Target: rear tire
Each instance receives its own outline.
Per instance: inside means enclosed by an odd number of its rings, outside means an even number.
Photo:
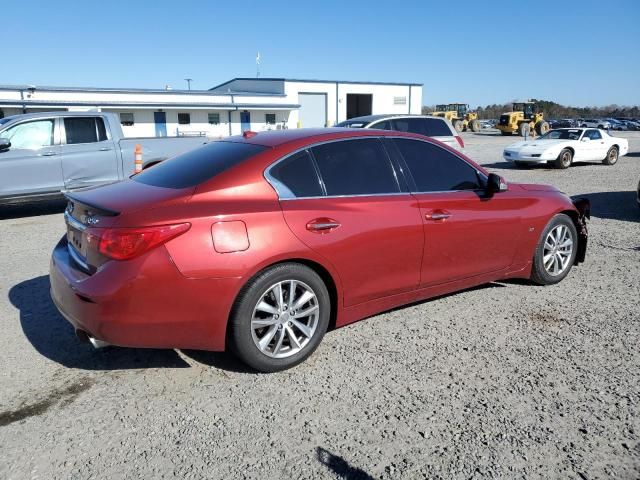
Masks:
[[[235,301],[230,319],[228,341],[231,349],[241,361],[260,372],[275,372],[290,368],[302,362],[312,354],[320,343],[328,327],[331,311],[331,301],[325,284],[318,274],[308,267],[297,263],[283,263],[272,267],[259,274],[245,285]]]
[[[554,162],[554,166],[559,169],[566,169],[571,165],[573,157],[571,150],[567,149],[563,149],[557,158]]]
[[[479,132],[481,129],[481,125],[479,121],[477,120],[472,120],[470,123],[470,127],[472,132]]]
[[[534,255],[530,280],[539,285],[550,285],[562,281],[568,274],[574,263],[578,246],[577,230],[571,218],[564,214],[557,214],[547,224],[540,237]]]
[[[606,157],[602,160],[603,164],[611,166],[617,163],[619,157],[619,153],[617,147],[613,146],[609,149],[609,150]]]

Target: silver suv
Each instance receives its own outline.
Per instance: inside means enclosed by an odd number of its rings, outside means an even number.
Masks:
[[[335,127],[358,128],[368,128],[416,133],[430,137],[444,143],[453,148],[461,151],[464,147],[464,143],[462,139],[449,121],[441,117],[422,115],[368,115],[370,116],[355,117],[337,124]]]

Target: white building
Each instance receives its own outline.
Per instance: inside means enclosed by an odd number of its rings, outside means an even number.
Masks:
[[[23,113],[58,110],[95,110],[119,113],[125,136],[203,135],[218,137],[238,134],[247,129],[256,131],[285,128],[330,126],[352,117],[371,114],[420,114],[422,103],[422,84],[416,84],[282,79],[278,78],[236,78],[208,90],[198,91],[138,89],[52,87],[30,86],[0,86],[0,117]]]

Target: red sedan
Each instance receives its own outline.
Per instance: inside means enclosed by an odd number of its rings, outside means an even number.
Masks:
[[[576,265],[584,260],[587,240],[585,221],[589,207],[588,201],[573,202],[552,186],[506,183],[501,177],[487,172],[464,155],[424,136],[388,131],[342,129],[304,130],[252,133],[212,143],[148,169],[126,181],[72,193],[65,214],[67,233],[53,251],[50,267],[52,299],[82,339],[101,344],[142,347],[232,350],[245,362],[259,371],[278,371],[300,363],[316,349],[328,328],[339,327],[397,306],[505,278],[527,278],[538,284],[556,284]]]

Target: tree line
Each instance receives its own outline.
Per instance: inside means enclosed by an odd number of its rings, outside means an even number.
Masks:
[[[562,105],[552,101],[544,100],[537,100],[533,99],[541,108],[546,118],[552,119],[557,118],[600,118],[613,117],[640,118],[640,106],[621,106],[616,104],[598,107],[575,107]],[[501,114],[512,110],[512,103],[505,104],[491,104],[484,107],[478,106],[476,110],[480,119],[497,119]],[[423,106],[422,113],[427,114],[435,110],[435,106]]]

